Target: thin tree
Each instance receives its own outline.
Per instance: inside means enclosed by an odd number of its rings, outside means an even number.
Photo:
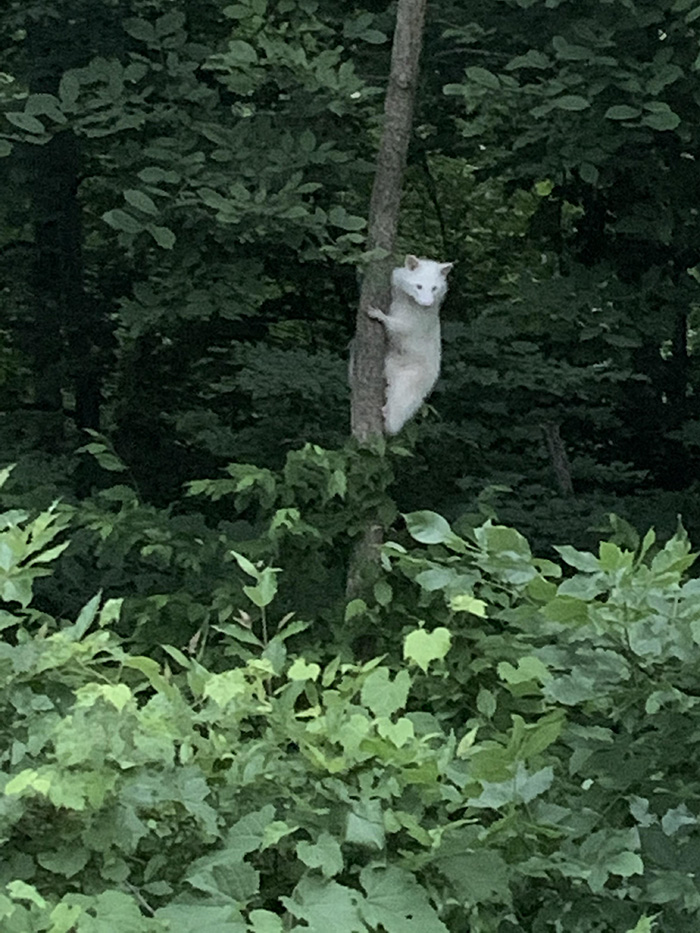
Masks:
[[[368,250],[379,248],[384,251],[384,258],[368,264],[360,295],[351,368],[351,432],[361,445],[369,445],[383,434],[382,407],[384,400],[384,371],[385,335],[382,325],[368,317],[367,310],[372,305],[387,310],[390,302],[390,278],[400,206],[403,176],[411,133],[427,0],[399,0],[392,48],[390,72],[384,110],[384,123],[370,204],[368,230]],[[383,538],[380,522],[371,518],[362,538],[355,550],[348,579],[348,595],[358,592],[363,567],[371,560]]]

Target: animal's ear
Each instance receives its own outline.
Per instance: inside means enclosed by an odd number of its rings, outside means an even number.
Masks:
[[[408,254],[405,259],[405,267],[412,271],[416,269],[419,265],[420,261],[418,257],[412,254]]]
[[[445,263],[441,264],[440,269],[442,275],[446,277],[454,265],[454,262]]]

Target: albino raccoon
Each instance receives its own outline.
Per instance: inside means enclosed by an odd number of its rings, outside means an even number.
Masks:
[[[441,347],[439,309],[447,291],[447,276],[454,263],[441,263],[408,255],[403,266],[394,269],[392,275],[392,299],[388,315],[376,308],[368,308],[368,315],[382,323],[386,330],[388,343],[385,359],[386,402],[382,410],[386,434],[396,434],[417,411],[436,383],[440,368]]]

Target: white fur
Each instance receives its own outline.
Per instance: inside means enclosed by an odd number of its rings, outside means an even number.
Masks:
[[[367,309],[369,316],[381,322],[385,326],[388,342],[385,360],[386,402],[382,410],[386,434],[396,434],[417,411],[436,383],[439,374],[441,350],[439,310],[447,290],[447,276],[453,263],[441,263],[408,255],[404,266],[394,269],[392,275],[392,299],[388,315],[376,308]]]

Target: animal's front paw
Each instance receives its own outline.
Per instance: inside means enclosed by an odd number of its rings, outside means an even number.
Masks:
[[[380,309],[373,306],[369,306],[367,310],[367,315],[371,318],[377,320],[381,322],[385,318],[385,314]]]

